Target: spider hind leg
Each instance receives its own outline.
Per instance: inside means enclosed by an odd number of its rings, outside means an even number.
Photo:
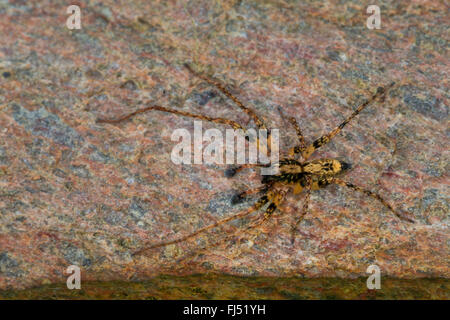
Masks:
[[[220,220],[212,224],[199,229],[183,237],[168,241],[162,242],[144,247],[136,251],[131,255],[138,255],[142,254],[148,250],[163,247],[173,244],[180,243],[195,237],[200,234],[209,230],[217,227],[225,223],[235,220],[243,218],[258,210],[271,200],[272,196],[271,194],[269,195],[270,192],[266,192],[253,206],[244,211],[230,216]]]
[[[257,188],[245,190],[245,191],[238,193],[234,194],[231,200],[232,205],[235,205],[244,202],[246,198],[250,195],[255,194],[262,192],[267,192],[269,187],[268,185],[264,185],[262,186]]]
[[[360,187],[348,182],[341,180],[342,179],[333,178],[332,183],[349,188],[355,191],[357,191],[377,200],[393,213],[395,215],[399,218],[403,220],[407,221],[411,223],[415,223],[415,222],[412,218],[408,217],[401,213],[397,211],[387,202],[378,194],[364,188]]]

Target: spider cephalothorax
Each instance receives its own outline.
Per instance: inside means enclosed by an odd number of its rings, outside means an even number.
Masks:
[[[297,122],[293,117],[287,118],[297,132],[298,144],[290,149],[287,157],[283,157],[279,162],[279,174],[262,176],[262,186],[239,193],[232,198],[232,203],[238,203],[247,197],[258,193],[262,194],[253,206],[242,212],[232,215],[200,229],[192,233],[174,240],[147,245],[138,250],[133,254],[140,254],[152,248],[160,247],[184,241],[194,237],[201,233],[226,223],[230,221],[246,217],[267,205],[264,214],[256,216],[253,222],[248,224],[244,231],[257,226],[267,221],[283,201],[288,192],[298,193],[302,192],[306,193],[303,207],[292,228],[294,232],[307,212],[311,190],[317,190],[332,184],[343,186],[362,193],[375,199],[381,203],[398,217],[409,222],[414,223],[412,219],[396,211],[378,194],[340,179],[336,177],[351,167],[348,163],[335,159],[320,159],[308,161],[311,155],[319,148],[327,143],[335,136],[357,115],[369,104],[378,100],[383,101],[387,91],[395,84],[392,83],[385,87],[379,87],[373,95],[356,108],[352,114],[333,130],[307,145]],[[116,119],[98,119],[99,123],[117,123],[129,119],[138,114],[152,110],[156,110],[207,121],[228,125],[236,129],[247,129],[235,121],[223,118],[216,118],[163,107],[152,105]],[[259,129],[267,129],[265,123],[250,109],[245,106],[220,83],[192,70],[189,65],[185,65],[190,72],[214,86],[235,103],[244,112],[251,118]],[[227,177],[232,177],[244,168],[268,166],[266,165],[256,164],[228,168],[225,173]],[[267,148],[270,153],[269,142]],[[296,160],[301,157],[303,161]],[[280,111],[284,120],[284,114]]]

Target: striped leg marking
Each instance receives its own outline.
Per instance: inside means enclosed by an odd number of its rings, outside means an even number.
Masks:
[[[348,123],[362,111],[366,107],[377,99],[377,98],[384,97],[388,89],[389,89],[396,83],[390,83],[387,87],[383,88],[384,87],[379,87],[374,95],[363,103],[345,120],[342,123],[327,134],[321,137],[316,140],[311,144],[303,151],[302,155],[305,161],[313,154],[315,150],[316,150],[327,143],[343,129],[346,125]]]
[[[303,151],[306,147],[306,142],[300,127],[297,121],[294,117],[286,117],[280,106],[279,108],[278,106],[278,112],[279,110],[281,116],[284,121],[289,121],[290,123],[294,128],[296,132],[298,140],[299,140],[299,144],[289,150],[288,155],[291,157],[295,155],[295,154],[302,153]]]
[[[199,234],[214,228],[222,224],[238,219],[243,218],[247,216],[253,212],[258,210],[268,202],[270,201],[268,195],[264,195],[250,208],[242,212],[232,215],[229,217],[220,220],[212,224],[205,227],[201,228],[190,234],[174,240],[163,242],[145,247],[134,252],[132,255],[139,255],[143,253],[148,250],[182,242],[194,237]]]
[[[253,119],[258,128],[263,129],[267,129],[263,121],[250,109],[243,105],[243,103],[239,101],[236,97],[227,90],[224,85],[217,81],[209,78],[193,70],[188,64],[184,64],[188,71],[199,78],[214,86],[230,99],[242,110],[249,116]]]
[[[136,111],[121,117],[114,119],[97,119],[97,123],[108,123],[113,124],[121,122],[129,119],[139,114],[147,112],[152,110],[156,110],[165,112],[198,119],[207,121],[229,125],[236,130],[239,129],[245,130],[243,126],[236,122],[228,119],[220,118],[215,118],[202,115],[195,114],[179,110],[171,109],[155,105],[153,105]]]
[[[407,221],[411,223],[415,223],[416,222],[412,219],[398,212],[388,203],[379,195],[371,191],[347,182],[340,179],[334,178],[333,177],[332,183],[349,188],[355,191],[357,191],[364,194],[377,200],[381,203],[399,218],[403,220]]]

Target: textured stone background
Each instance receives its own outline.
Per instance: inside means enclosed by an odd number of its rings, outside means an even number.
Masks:
[[[101,281],[83,282],[81,290],[68,290],[65,283],[59,283],[43,285],[35,288],[28,288],[21,290],[0,291],[0,299],[99,299],[136,299],[140,300],[183,299],[217,299],[222,300],[231,299],[235,300],[244,299],[271,299],[275,300],[286,299],[359,299],[363,300],[376,299],[409,299],[447,299],[450,286],[450,280],[424,278],[416,279],[409,279],[383,278],[380,290],[367,290],[366,278],[349,279],[335,278],[308,278],[288,277],[284,278],[274,277],[252,277],[210,274],[179,276],[160,275],[145,281]]]
[[[379,265],[383,274],[401,278],[449,277],[448,82],[448,7],[441,1],[376,1],[382,12],[382,30],[366,29],[366,7],[374,2],[216,1],[82,1],[82,30],[68,30],[65,26],[67,1],[10,1],[2,0],[0,10],[0,288],[18,288],[65,281],[64,269],[73,263],[81,266],[84,280],[142,280],[161,273],[184,274],[211,272],[265,276],[362,277],[370,263]],[[258,173],[249,169],[233,179],[224,178],[225,166],[175,165],[170,160],[172,130],[179,128],[193,129],[193,120],[153,111],[117,125],[96,124],[96,117],[114,117],[135,110],[148,101],[192,112],[224,116],[252,125],[246,116],[204,82],[194,78],[181,66],[186,62],[226,83],[241,100],[262,115],[273,128],[282,128],[284,148],[294,142],[294,131],[282,123],[277,107],[298,119],[309,142],[334,127],[378,86],[395,80],[398,85],[388,96],[385,103],[369,107],[316,156],[344,158],[354,166],[344,178],[380,193],[395,207],[415,217],[415,226],[399,220],[375,201],[336,186],[312,193],[309,213],[302,222],[295,246],[290,245],[290,226],[302,205],[302,196],[289,196],[283,207],[255,239],[190,254],[196,247],[225,234],[225,230],[216,230],[193,241],[148,252],[145,256],[132,257],[130,253],[145,244],[178,237],[251,205],[251,201],[234,207],[229,204],[234,192],[259,184]]]

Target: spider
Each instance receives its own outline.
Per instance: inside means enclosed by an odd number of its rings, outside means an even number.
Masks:
[[[291,116],[287,119],[295,129],[298,140],[298,144],[289,149],[288,155],[279,160],[279,172],[275,175],[264,175],[261,180],[262,186],[244,191],[235,195],[232,199],[232,203],[236,204],[243,201],[246,197],[257,194],[261,194],[258,200],[248,209],[217,221],[212,224],[199,229],[187,235],[172,240],[149,245],[135,251],[132,255],[139,255],[148,250],[182,242],[194,237],[202,233],[231,221],[244,218],[255,212],[261,210],[267,205],[263,215],[258,215],[257,220],[247,226],[244,231],[262,224],[268,220],[284,200],[289,191],[298,194],[302,192],[306,193],[304,203],[300,213],[292,227],[292,235],[291,242],[294,243],[295,235],[299,224],[308,212],[309,203],[311,191],[320,189],[332,184],[336,184],[364,194],[377,200],[400,219],[413,223],[412,219],[397,211],[378,194],[366,189],[338,178],[338,176],[350,169],[351,165],[341,160],[325,158],[307,161],[315,151],[329,142],[353,119],[366,107],[377,100],[383,101],[388,90],[393,87],[395,83],[391,83],[384,87],[378,87],[375,93],[356,108],[352,114],[334,129],[308,145],[305,140],[299,125],[295,118]],[[152,105],[115,119],[96,119],[100,123],[118,123],[150,110],[156,110],[202,120],[228,125],[236,129],[242,129],[245,133],[245,128],[235,121],[223,118],[216,118],[163,107],[156,105]],[[184,64],[188,71],[216,88],[232,101],[251,118],[259,129],[267,129],[266,124],[254,111],[247,107],[232,94],[221,83],[193,70],[189,65]],[[226,176],[231,177],[235,175],[244,168],[266,166],[261,164],[248,164],[229,168],[225,172]],[[268,130],[267,148],[269,150],[270,130]],[[280,108],[281,118],[286,119]],[[303,161],[296,160],[301,157]]]

